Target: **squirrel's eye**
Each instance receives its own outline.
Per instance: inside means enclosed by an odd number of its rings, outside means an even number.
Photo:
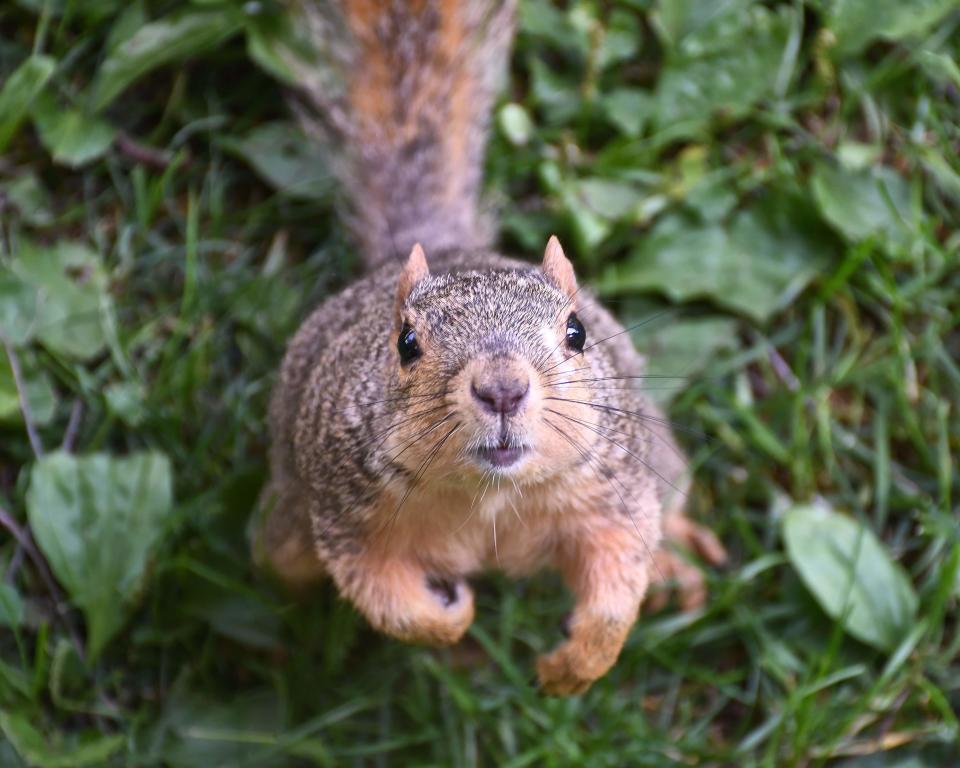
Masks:
[[[415,330],[405,323],[401,329],[397,344],[401,364],[405,365],[410,363],[420,356],[421,351],[418,344]]]
[[[567,346],[577,352],[582,352],[586,339],[586,332],[584,327],[578,318],[575,313],[571,313],[567,320],[566,333],[566,340]]]

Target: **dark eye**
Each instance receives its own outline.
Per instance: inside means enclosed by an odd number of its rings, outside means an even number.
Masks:
[[[402,365],[406,365],[412,362],[420,356],[421,352],[417,339],[416,331],[405,323],[402,327],[399,336],[397,344],[400,360]]]
[[[571,313],[567,321],[566,332],[566,340],[567,346],[577,352],[582,352],[586,339],[586,332],[584,327],[578,318],[575,313]]]

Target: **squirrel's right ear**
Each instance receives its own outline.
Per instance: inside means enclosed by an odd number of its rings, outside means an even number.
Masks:
[[[425,254],[421,245],[417,242],[413,247],[401,273],[398,285],[397,296],[397,311],[401,309],[413,289],[419,282],[430,274]]]
[[[573,267],[570,261],[565,255],[557,237],[552,235],[548,241],[545,251],[541,269],[547,279],[569,297],[573,297],[578,289]]]

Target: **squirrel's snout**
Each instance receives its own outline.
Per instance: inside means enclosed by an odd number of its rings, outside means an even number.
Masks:
[[[529,378],[523,373],[512,371],[506,375],[500,372],[485,372],[475,377],[471,384],[471,394],[480,405],[482,409],[496,416],[512,416],[520,411],[528,395],[530,387]]]

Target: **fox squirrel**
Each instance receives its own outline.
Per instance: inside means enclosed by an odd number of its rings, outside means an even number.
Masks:
[[[520,575],[548,566],[560,569],[576,600],[561,645],[537,661],[542,689],[556,695],[581,693],[615,663],[652,578],[675,575],[687,587],[683,600],[689,608],[705,598],[700,572],[659,546],[664,530],[717,564],[725,554],[716,538],[681,515],[683,460],[664,419],[630,382],[642,374],[642,361],[624,329],[578,282],[558,241],[551,237],[539,267],[500,256],[490,249],[492,229],[479,208],[482,162],[492,101],[509,52],[514,24],[514,0],[351,0],[320,6],[304,0],[293,8],[323,61],[301,69],[301,112],[308,126],[336,148],[337,168],[349,204],[347,215],[369,273],[311,313],[289,344],[270,405],[270,479],[263,493],[255,556],[291,585],[304,585],[326,574],[376,629],[410,643],[449,644],[459,640],[474,618],[473,596],[465,577],[489,567]],[[401,267],[390,259],[398,249],[409,255]]]

